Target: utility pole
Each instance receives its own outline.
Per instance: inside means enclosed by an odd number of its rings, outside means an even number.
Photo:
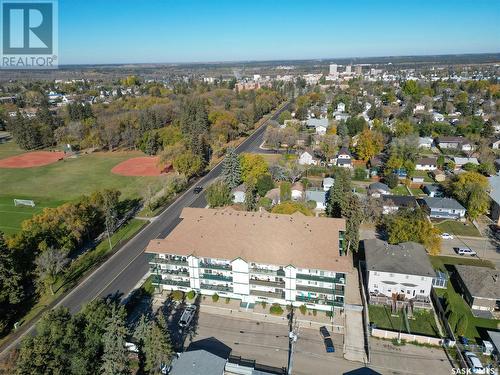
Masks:
[[[293,304],[291,304],[291,308],[288,318],[289,316],[289,346],[288,359],[287,374],[290,375],[292,374],[293,361],[293,357],[295,345],[296,342],[298,337],[298,333],[295,326],[294,321],[294,313]]]

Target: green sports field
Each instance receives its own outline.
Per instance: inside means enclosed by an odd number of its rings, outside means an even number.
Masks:
[[[113,167],[123,161],[133,157],[144,156],[141,152],[130,151],[132,152],[98,152],[73,159],[67,159],[45,166],[21,169],[0,169],[0,230],[10,234],[18,230],[22,221],[41,211],[45,207],[55,207],[65,202],[74,200],[84,194],[89,194],[94,191],[106,188],[118,188],[122,193],[122,198],[140,198],[147,185],[151,183],[159,183],[162,177],[133,177],[116,175],[110,172]],[[0,144],[0,159],[20,153],[19,149],[10,141],[9,143]],[[13,198],[24,199],[31,199],[35,201],[36,207],[14,207]]]

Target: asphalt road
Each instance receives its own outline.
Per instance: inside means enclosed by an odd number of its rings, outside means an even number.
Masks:
[[[206,186],[221,173],[223,165],[219,164],[199,180],[183,194],[152,222],[135,236],[95,271],[85,279],[56,305],[67,307],[72,314],[78,312],[84,304],[97,298],[115,294],[127,296],[148,271],[148,265],[143,251],[151,239],[165,238],[175,227],[180,222],[179,215],[184,207],[206,207],[206,202],[203,192],[199,194],[194,194],[193,190],[195,186]],[[263,141],[266,122],[236,148],[237,153],[248,152],[262,152],[259,148]],[[19,343],[23,336],[32,332],[34,328],[34,323],[31,327],[9,344],[2,348],[0,355],[4,354]],[[269,119],[276,120],[281,112],[286,109],[285,105]]]

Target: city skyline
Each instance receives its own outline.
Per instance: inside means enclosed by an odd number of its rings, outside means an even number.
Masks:
[[[101,2],[93,1],[77,4],[64,1],[59,1],[60,64],[186,63],[287,60],[317,60],[365,57],[494,53],[499,51],[500,29],[496,20],[500,12],[500,4],[486,1],[473,2],[465,1],[437,3],[426,1],[417,6],[389,1],[377,2],[377,6],[366,1],[357,2],[356,6],[337,2],[314,1],[309,3],[276,1],[271,4],[260,1],[252,4],[223,1],[213,4],[192,0],[180,3],[168,1],[141,3],[131,0],[125,0],[117,8],[114,1]]]

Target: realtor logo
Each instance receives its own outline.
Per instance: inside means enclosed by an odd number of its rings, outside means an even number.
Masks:
[[[42,0],[38,1],[16,0],[1,0],[1,29],[2,33],[1,42],[2,45],[1,68],[15,68],[19,69],[40,68],[44,69],[57,67],[57,4],[56,0]]]

